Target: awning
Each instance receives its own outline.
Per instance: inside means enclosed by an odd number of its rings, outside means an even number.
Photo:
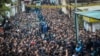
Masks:
[[[78,10],[85,11],[89,11],[100,10],[100,5],[96,5],[94,6],[88,6],[82,7],[78,7]]]
[[[76,14],[81,15],[83,16],[83,20],[87,21],[88,22],[94,23],[95,22],[100,22],[100,11],[89,11],[85,12],[75,12]]]

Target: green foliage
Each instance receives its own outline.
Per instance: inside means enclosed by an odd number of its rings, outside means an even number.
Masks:
[[[5,6],[5,3],[11,3],[11,0],[0,0],[0,15],[4,15],[5,13],[5,11],[9,10],[9,7]]]
[[[12,1],[10,0],[0,0],[0,3],[10,3]]]

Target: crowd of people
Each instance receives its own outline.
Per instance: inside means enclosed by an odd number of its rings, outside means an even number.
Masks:
[[[43,16],[43,17],[47,24],[50,29],[49,28],[48,32],[44,33],[42,33],[40,27],[40,22],[38,16],[34,11],[30,13],[21,13],[20,15],[14,16],[16,17],[10,20],[13,26],[13,28],[7,32],[7,34],[5,38],[1,37],[0,38],[0,56],[99,56],[100,54],[99,55],[100,49],[100,35],[99,37],[100,32],[98,30],[97,33],[88,32],[86,31],[82,28],[81,27],[79,32],[80,34],[79,39],[80,39],[79,43],[79,47],[78,44],[76,42],[74,25],[74,21],[73,19],[68,17],[68,15],[61,13],[59,13],[60,9],[56,8],[41,8],[41,12]],[[81,50],[78,52],[76,48],[80,47],[81,45]],[[43,39],[43,34],[44,34],[44,38]]]

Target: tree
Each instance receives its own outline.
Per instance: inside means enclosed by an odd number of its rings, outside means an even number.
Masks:
[[[9,10],[9,7],[8,7],[4,4],[8,3],[6,4],[11,3],[11,0],[0,0],[0,15],[5,15],[5,11]]]

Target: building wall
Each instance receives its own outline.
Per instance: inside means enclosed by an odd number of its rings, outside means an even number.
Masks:
[[[50,3],[55,3],[57,6],[59,4],[59,0],[50,0]]]
[[[25,5],[24,1],[21,1],[21,4],[22,12],[26,11],[25,10]]]
[[[62,7],[62,12],[66,14],[68,14],[68,11],[66,7]],[[66,0],[63,0],[61,1],[62,5],[66,6],[67,4],[66,5]]]
[[[95,32],[96,30],[100,30],[100,23],[93,23],[92,26],[92,31]]]
[[[15,6],[11,6],[11,16],[14,16],[16,13],[16,7]]]
[[[10,16],[16,16],[14,15],[18,13],[18,5],[16,5],[6,4],[6,7],[7,5],[10,9],[10,11],[5,11],[7,17],[10,18]],[[21,11],[24,12],[25,10],[25,5],[24,1],[21,1]],[[18,0],[12,0],[12,2],[16,2]]]
[[[100,30],[100,23],[88,23],[84,21],[84,29],[85,27],[86,31],[90,31],[95,32],[96,30]]]
[[[25,4],[31,4],[32,2],[32,0],[24,0]]]
[[[92,25],[85,21],[84,22],[84,27],[86,30],[87,31],[92,31],[91,25],[92,27]]]

